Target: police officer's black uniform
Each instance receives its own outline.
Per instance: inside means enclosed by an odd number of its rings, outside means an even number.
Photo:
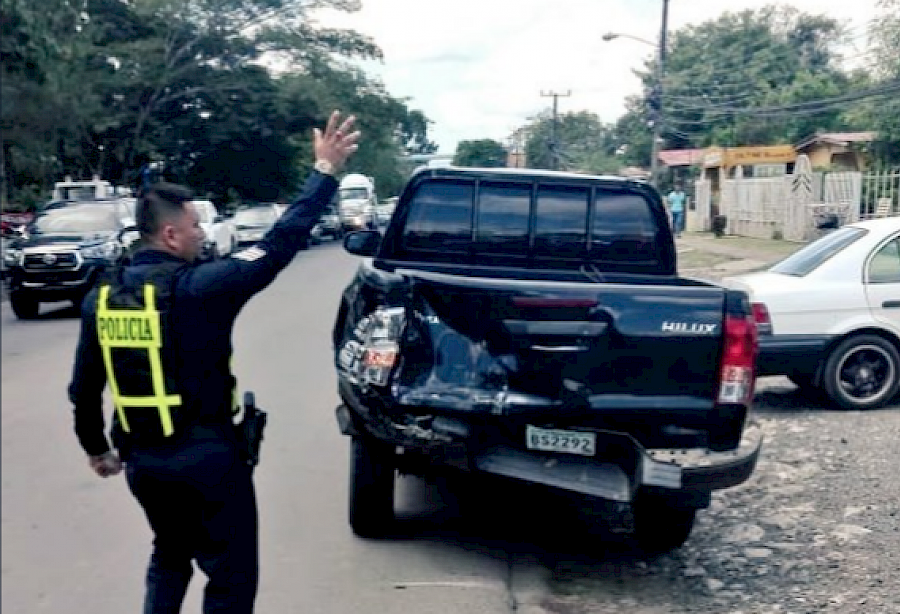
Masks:
[[[258,578],[257,512],[250,468],[241,457],[231,415],[234,405],[235,381],[230,370],[231,334],[238,312],[253,295],[266,287],[295,255],[336,191],[337,183],[331,176],[312,172],[298,201],[290,206],[260,242],[223,260],[193,265],[162,251],[144,249],[135,253],[132,263],[121,272],[115,289],[140,297],[146,281],[153,279],[162,311],[169,309],[164,325],[162,359],[167,368],[167,383],[180,397],[172,436],[146,441],[139,436],[140,422],[148,417],[139,410],[116,412],[111,437],[126,465],[126,476],[131,491],[143,507],[156,538],[148,571],[145,613],[178,612],[192,573],[192,559],[208,576],[203,612],[252,613]],[[84,301],[81,332],[69,396],[74,405],[75,431],[86,454],[96,457],[108,451],[101,397],[107,382],[102,330],[98,331],[97,312],[105,313],[96,288]],[[115,378],[121,383],[137,373],[120,373],[117,366]],[[131,333],[141,339],[140,323]],[[123,429],[123,415],[129,424]]]

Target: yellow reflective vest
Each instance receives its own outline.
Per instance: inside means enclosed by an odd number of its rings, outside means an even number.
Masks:
[[[170,437],[178,430],[182,399],[178,391],[171,358],[173,341],[167,321],[175,272],[163,270],[153,281],[148,281],[138,288],[107,282],[101,283],[98,295],[96,317],[98,339],[119,425],[126,434],[144,441],[161,440]]]

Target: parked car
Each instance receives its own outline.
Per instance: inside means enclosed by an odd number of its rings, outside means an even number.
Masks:
[[[336,205],[329,205],[325,210],[316,226],[311,230],[311,237],[315,242],[319,242],[325,238],[338,239],[342,238],[344,234],[342,223]]]
[[[124,212],[106,202],[86,202],[41,212],[27,228],[24,235],[10,243],[4,255],[8,271],[11,308],[19,319],[27,319],[37,317],[41,302],[71,300],[78,306],[106,268],[116,264],[124,257],[128,245],[135,237],[125,234]]]
[[[560,490],[591,509],[607,526],[632,534],[646,551],[664,551],[680,546],[690,534],[697,510],[709,506],[712,491],[740,484],[752,474],[761,446],[760,430],[747,420],[755,378],[756,327],[746,293],[677,275],[674,240],[660,196],[652,187],[628,180],[534,170],[434,168],[417,171],[406,186],[386,232],[371,230],[350,233],[343,242],[348,252],[362,257],[357,273],[343,293],[333,332],[334,358],[342,404],[337,410],[338,428],[351,439],[349,523],[361,537],[385,534],[393,521],[395,474],[457,470],[503,476]]]
[[[847,409],[870,409],[888,404],[900,389],[900,216],[848,224],[810,243],[766,271],[726,278],[725,285],[749,292],[760,331],[759,375],[785,375],[806,391],[823,391],[836,406]]]
[[[206,256],[213,257],[223,257],[234,251],[237,245],[236,229],[232,220],[223,215],[219,214],[214,204],[207,200],[195,200],[191,202],[196,209],[200,218],[200,224],[206,234],[207,244],[204,250]]]
[[[257,206],[239,209],[235,214],[232,220],[236,230],[237,245],[241,246],[258,242],[279,218],[279,211],[272,205]]]
[[[393,214],[396,207],[396,197],[380,203],[375,207],[376,221],[378,226],[381,227],[387,226]]]

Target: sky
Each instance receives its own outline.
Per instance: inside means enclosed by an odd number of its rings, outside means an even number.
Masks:
[[[512,132],[552,106],[551,91],[570,95],[558,98],[559,112],[591,111],[610,124],[624,113],[625,97],[642,92],[640,81],[633,74],[656,49],[651,44],[659,40],[663,0],[375,0],[362,0],[362,9],[351,14],[321,9],[312,15],[321,26],[349,28],[371,36],[384,53],[384,61],[362,63],[368,73],[382,80],[391,96],[408,99],[408,107],[421,110],[434,123],[429,126],[429,138],[439,144],[439,153],[452,154],[460,140],[491,138],[506,144]],[[827,15],[846,25],[854,41],[848,56],[866,51],[866,26],[878,13],[875,0],[785,0],[776,3],[795,7],[806,13]],[[775,0],[669,0],[669,33],[682,27],[711,20],[723,12],[762,8]],[[624,37],[605,42],[601,37],[608,32],[628,34],[646,42]]]

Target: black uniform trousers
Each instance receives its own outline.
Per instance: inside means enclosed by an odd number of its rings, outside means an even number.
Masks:
[[[147,574],[144,614],[179,614],[193,571],[194,560],[208,578],[203,600],[203,613],[248,614],[252,612],[258,584],[258,534],[257,509],[251,469],[242,461],[229,425],[211,427],[196,425],[175,445],[152,447],[134,446],[126,455],[126,472],[129,488],[144,510],[154,534],[153,549]]]

